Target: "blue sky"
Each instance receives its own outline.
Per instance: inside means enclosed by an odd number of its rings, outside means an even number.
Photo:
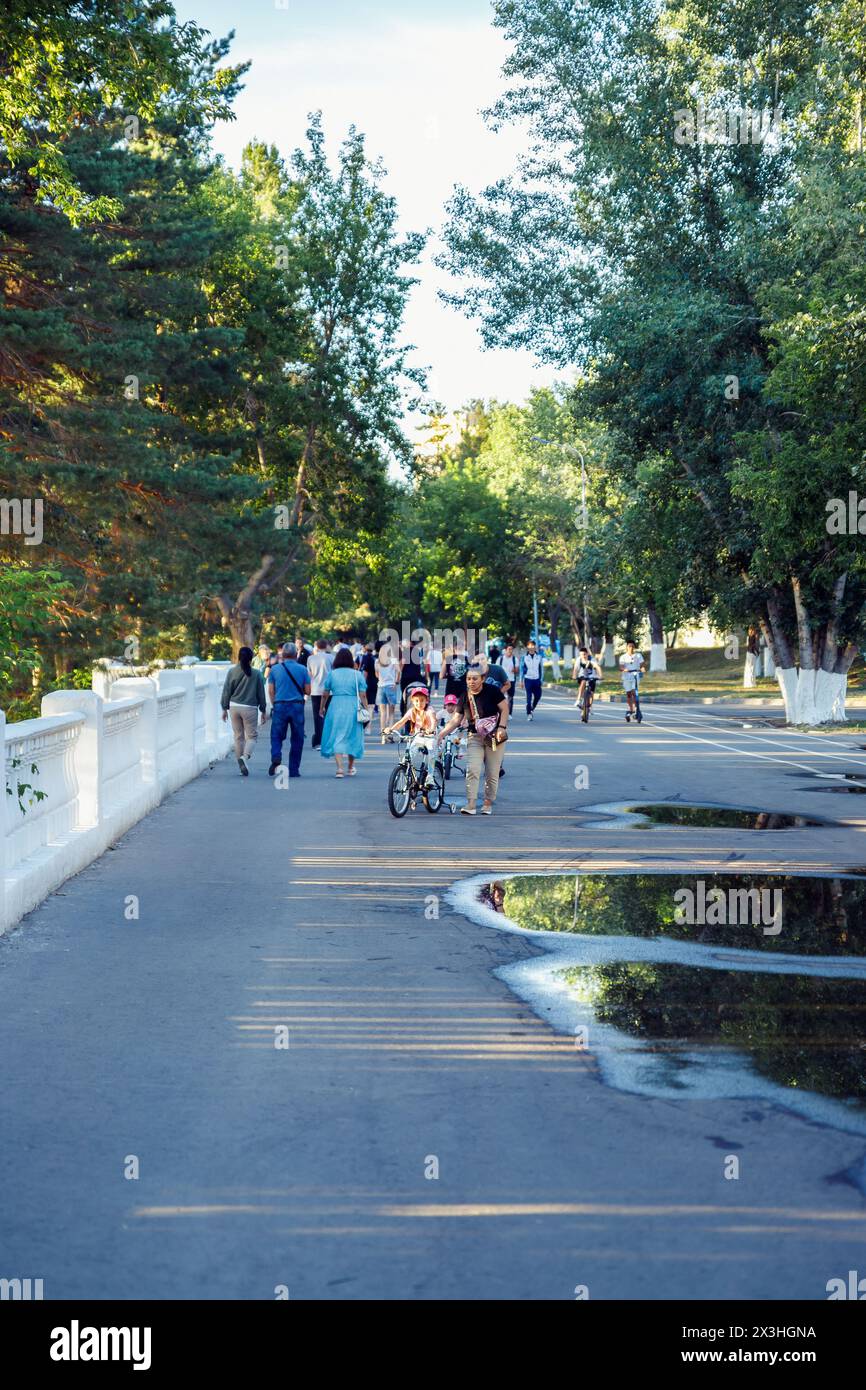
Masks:
[[[407,340],[417,344],[416,360],[431,368],[431,392],[453,410],[473,395],[522,401],[532,385],[550,383],[555,377],[550,368],[539,368],[530,354],[510,351],[484,352],[476,326],[437,300],[436,290],[450,283],[432,264],[445,201],[458,181],[476,190],[512,168],[521,142],[518,132],[490,133],[478,113],[501,91],[500,67],[507,50],[500,31],[493,28],[489,0],[380,0],[376,3],[336,0],[270,0],[174,0],[179,19],[193,19],[219,37],[235,29],[232,59],[253,61],[236,106],[236,122],[217,127],[214,145],[234,166],[245,143],[254,136],[275,144],[286,156],[303,141],[309,111],[321,108],[330,146],[335,149],[353,121],[366,136],[369,155],[381,157],[388,172],[386,187],[397,199],[405,229],[435,230],[407,316]]]

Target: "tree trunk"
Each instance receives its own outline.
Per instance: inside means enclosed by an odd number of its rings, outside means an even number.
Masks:
[[[837,630],[848,576],[843,573],[837,577],[833,590],[833,601],[829,618],[820,627],[813,628],[798,578],[791,579],[799,646],[799,668],[795,662],[793,650],[783,626],[781,602],[777,594],[767,599],[768,623],[760,623],[770,644],[788,723],[815,725],[844,721],[848,671],[858,652],[857,646],[850,643],[840,650]]]
[[[604,636],[603,659],[603,665],[607,668],[616,668],[616,663],[613,636],[609,630],[605,630]]]
[[[667,671],[663,623],[655,606],[654,601],[650,600],[647,604],[647,612],[650,630],[651,642],[650,671]]]
[[[223,625],[231,634],[233,646],[232,651],[233,660],[237,660],[239,649],[243,646],[253,647],[254,643],[254,635],[252,619],[252,602],[262,582],[273,564],[273,557],[265,554],[262,558],[259,568],[250,578],[238,597],[233,602],[229,595],[221,594],[216,597],[222,618]]]

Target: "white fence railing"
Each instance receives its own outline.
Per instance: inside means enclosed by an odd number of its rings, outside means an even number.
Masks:
[[[165,797],[227,753],[231,742],[230,726],[220,720],[220,697],[229,662],[212,662],[177,670],[161,670],[155,678],[136,676],[95,682],[107,695],[81,690],[56,691],[42,698],[42,718],[7,724],[0,710],[0,739],[4,744],[6,793],[0,811],[0,933],[9,928],[73,873],[80,871]]]

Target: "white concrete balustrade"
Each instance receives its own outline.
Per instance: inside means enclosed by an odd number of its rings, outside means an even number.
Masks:
[[[230,726],[221,720],[220,697],[229,662],[211,662],[176,670],[161,670],[156,678],[126,675],[106,683],[101,672],[94,675],[94,690],[60,690],[43,697],[41,718],[8,724],[0,710],[0,736],[4,744],[6,792],[0,812],[0,933],[8,929],[68,877],[96,859],[108,846],[170,794],[227,753],[231,744]]]

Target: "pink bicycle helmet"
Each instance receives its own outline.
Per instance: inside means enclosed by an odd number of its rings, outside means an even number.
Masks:
[[[412,696],[419,694],[423,694],[429,704],[430,694],[428,687],[422,683],[413,683],[406,688],[406,698],[410,700]]]

